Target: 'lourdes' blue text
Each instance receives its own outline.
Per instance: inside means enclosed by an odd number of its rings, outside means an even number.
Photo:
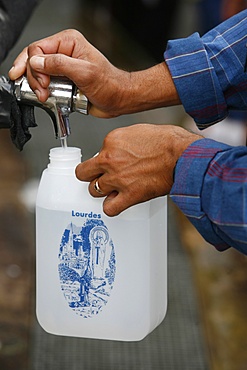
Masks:
[[[72,217],[81,217],[99,219],[101,218],[101,214],[97,214],[92,212],[88,213],[82,212],[75,212],[73,209],[72,211]]]

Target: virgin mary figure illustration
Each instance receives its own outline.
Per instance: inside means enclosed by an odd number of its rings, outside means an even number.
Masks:
[[[105,227],[97,226],[91,230],[90,235],[91,248],[92,258],[92,265],[93,279],[97,280],[101,280],[104,279],[105,256],[106,254],[106,246],[109,240],[109,235],[107,230]]]

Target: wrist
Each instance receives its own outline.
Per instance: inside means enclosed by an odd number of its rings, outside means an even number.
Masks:
[[[176,126],[171,126],[172,130],[172,134],[169,141],[170,145],[170,156],[173,168],[172,175],[173,184],[175,180],[176,167],[179,160],[182,156],[185,151],[195,142],[204,138],[204,137],[193,133],[186,130],[180,127]]]
[[[164,107],[181,104],[178,94],[167,66],[165,62],[163,62],[143,71],[129,72],[131,73],[124,72],[126,75],[125,84],[122,85],[122,100],[121,102],[123,114],[133,113]]]
[[[174,158],[175,162],[176,163],[187,148],[194,142],[204,138],[203,136],[196,134],[178,126],[172,126],[173,128],[173,134],[171,137],[170,146],[171,144],[171,151]]]

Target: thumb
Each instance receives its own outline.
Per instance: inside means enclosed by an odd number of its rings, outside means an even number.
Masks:
[[[32,56],[30,59],[30,65],[32,69],[43,74],[56,76],[63,75],[73,80],[77,74],[78,77],[79,65],[83,61],[73,58],[72,58],[62,54],[53,54],[49,55]]]

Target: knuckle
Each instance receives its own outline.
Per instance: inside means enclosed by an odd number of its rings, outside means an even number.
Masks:
[[[50,61],[54,68],[59,68],[63,66],[64,64],[64,58],[62,54],[57,54],[51,57],[51,61]]]
[[[34,42],[28,45],[27,48],[27,52],[29,57],[30,57],[41,52],[41,50],[39,46],[39,42],[37,41],[35,42]]]
[[[78,44],[81,40],[83,37],[81,33],[75,29],[68,29],[63,31],[62,31],[60,35],[60,39],[62,43],[65,43],[69,45],[74,44]]]
[[[118,128],[116,129],[115,129],[109,132],[107,136],[106,135],[106,139],[113,140],[118,140],[122,137],[124,130],[124,128]]]
[[[77,30],[72,28],[70,29],[66,29],[68,30],[63,31],[64,35],[66,35],[70,38],[71,37],[78,37],[82,34]]]
[[[118,146],[118,142],[119,144],[122,140],[122,129],[120,128],[113,130],[109,132],[106,136],[104,140],[103,145],[106,148],[111,148],[111,151],[116,147]],[[110,156],[110,153],[109,154]]]
[[[60,36],[61,41],[66,42],[71,42],[75,37],[77,33],[77,31],[73,29],[67,29],[63,31],[62,31],[59,36]]]
[[[114,167],[114,152],[112,151],[105,150],[103,151],[102,151],[98,159],[99,163],[99,167],[105,170],[106,171],[110,171],[108,170]]]

